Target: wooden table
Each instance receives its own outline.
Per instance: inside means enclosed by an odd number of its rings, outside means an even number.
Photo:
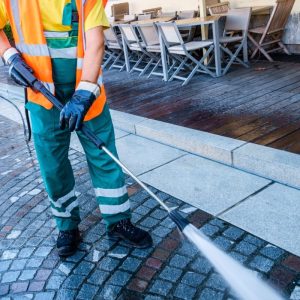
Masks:
[[[162,18],[158,18],[143,20],[131,22],[131,24],[136,25],[152,24],[156,22],[167,22],[172,20],[175,18],[169,17],[160,17]]]
[[[215,59],[216,77],[220,77],[221,75],[221,61],[219,41],[219,32],[218,21],[220,20],[221,16],[206,16],[208,17],[204,17],[188,19],[176,20],[175,22],[178,27],[191,27],[201,25],[207,25],[212,24],[214,49]],[[168,76],[167,55],[166,48],[163,42],[163,40],[161,35],[159,32],[160,43],[161,47],[162,65],[163,67],[164,81],[168,81]]]
[[[253,7],[252,8],[252,15],[261,15],[270,14],[273,8],[273,6],[255,6]]]

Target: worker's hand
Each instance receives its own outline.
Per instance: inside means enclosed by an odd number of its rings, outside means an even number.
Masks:
[[[9,75],[17,84],[22,86],[24,87],[28,87],[29,85],[23,77],[15,68],[16,64],[21,64],[21,65],[32,73],[33,73],[33,71],[25,62],[22,58],[19,52],[14,48],[10,48],[4,52],[3,57],[6,63],[10,66],[9,69]]]
[[[89,109],[95,100],[100,94],[100,89],[98,85],[93,83],[81,81],[70,101],[68,101],[62,110],[60,114],[60,128],[64,130],[67,126],[71,132],[75,130],[77,131],[81,129],[84,118]]]

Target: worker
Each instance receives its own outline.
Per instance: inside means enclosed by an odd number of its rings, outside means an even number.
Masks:
[[[100,68],[104,54],[104,40],[103,29],[110,27],[104,10],[105,0],[29,0],[0,0],[0,54],[9,66],[9,74],[17,83],[27,87],[28,99],[26,106],[30,113],[35,148],[42,176],[59,233],[57,241],[58,254],[63,257],[70,256],[75,252],[80,241],[80,234],[78,228],[80,221],[79,205],[74,188],[75,182],[71,165],[68,156],[71,132],[75,130],[84,149],[96,197],[102,216],[106,224],[108,238],[122,240],[129,245],[140,248],[151,247],[152,239],[149,233],[131,224],[130,204],[122,170],[112,159],[101,150],[97,149],[80,131],[83,123],[105,142],[107,148],[117,156],[113,126],[105,94],[102,73]],[[25,80],[14,70],[14,65],[20,62],[38,78],[65,106],[60,113],[43,95],[28,88]],[[16,48],[11,46],[3,30],[8,21],[11,27]]]

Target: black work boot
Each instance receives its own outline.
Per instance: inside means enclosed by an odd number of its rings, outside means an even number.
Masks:
[[[153,243],[150,234],[143,230],[135,226],[131,223],[130,219],[125,219],[120,221],[113,225],[112,229],[107,232],[108,237],[111,239],[116,240],[120,240],[124,241],[127,245],[136,247],[137,248],[146,248],[151,247]]]
[[[78,244],[80,243],[80,234],[78,228],[72,230],[60,231],[57,240],[57,250],[60,257],[67,257],[72,255],[76,252]]]

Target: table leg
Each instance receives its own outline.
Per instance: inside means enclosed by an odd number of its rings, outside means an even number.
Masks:
[[[127,45],[123,36],[122,34],[122,40],[124,55],[125,59],[126,71],[129,72],[130,72],[130,67],[129,54]]]
[[[247,38],[244,42],[243,49],[243,59],[245,63],[248,63],[249,62],[248,57],[248,40]]]
[[[164,81],[168,81],[168,70],[167,57],[166,48],[164,44],[161,32],[159,30],[159,38],[161,53],[162,64],[163,72],[163,79]]]
[[[219,28],[218,21],[214,21],[212,25],[213,29],[213,34],[214,48],[215,60],[216,76],[219,77],[221,76],[221,59],[219,41]]]

